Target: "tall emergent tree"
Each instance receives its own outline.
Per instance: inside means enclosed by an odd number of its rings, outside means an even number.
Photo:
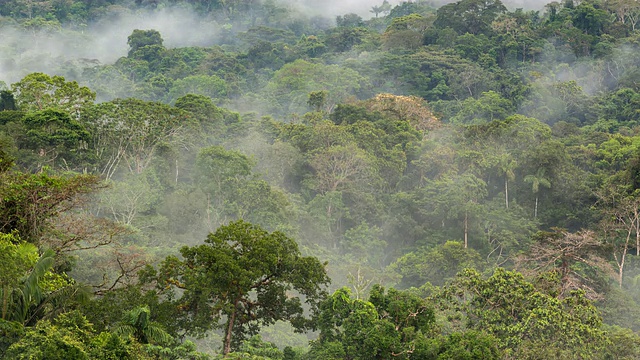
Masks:
[[[161,266],[158,286],[164,287],[169,283],[183,289],[183,296],[178,300],[179,308],[183,310],[191,331],[204,331],[220,326],[225,330],[223,353],[227,354],[248,336],[256,334],[260,326],[272,324],[278,320],[290,321],[295,328],[302,329],[307,326],[300,297],[294,296],[294,292],[302,295],[313,310],[325,295],[324,286],[330,282],[323,265],[316,257],[302,257],[295,241],[278,231],[270,233],[257,226],[240,220],[218,228],[216,232],[210,234],[203,245],[181,248],[182,261],[174,256],[167,257]]]

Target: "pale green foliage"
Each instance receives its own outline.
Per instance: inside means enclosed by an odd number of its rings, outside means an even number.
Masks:
[[[272,97],[276,103],[271,105],[273,110],[286,114],[295,113],[303,114],[307,109],[308,94],[312,92],[323,91],[327,92],[325,103],[327,107],[331,107],[363,89],[366,85],[366,79],[353,70],[335,65],[314,64],[303,60],[297,60],[292,63],[284,65],[280,70],[276,71],[273,77],[264,90],[266,97]]]
[[[496,120],[503,120],[513,111],[511,101],[504,98],[494,91],[483,92],[478,99],[471,97],[464,100],[460,105],[459,109],[456,108],[455,115],[450,118],[450,122],[461,125],[476,124],[482,124]]]
[[[143,173],[137,175],[131,174],[119,181],[113,181],[107,182],[109,188],[100,194],[100,206],[113,220],[122,225],[140,225],[140,217],[151,209],[160,201],[162,190],[158,181],[152,171],[148,170]]]
[[[80,87],[76,81],[68,82],[61,76],[50,76],[43,73],[33,73],[28,75],[19,82],[11,85],[19,108],[25,111],[32,111],[43,110],[49,108],[64,110],[77,116],[83,108],[93,103],[96,94],[86,87]]]
[[[401,284],[406,287],[418,287],[422,286],[427,282],[440,286],[450,280],[459,272],[465,268],[479,268],[482,262],[480,255],[476,250],[470,249],[464,249],[463,244],[457,241],[448,241],[445,243],[428,249],[422,248],[404,255],[396,260],[389,266],[389,270],[394,271],[400,274],[402,278]]]
[[[309,163],[314,171],[313,177],[309,178],[310,187],[318,192],[323,193],[348,190],[354,187],[362,189],[370,187],[374,181],[376,173],[374,166],[374,161],[371,156],[354,144],[348,144],[345,146],[337,145],[324,149],[319,149],[313,153]]]
[[[499,352],[492,337],[479,332],[456,333],[438,338],[435,326],[435,318],[433,309],[427,301],[411,292],[392,289],[386,291],[381,285],[374,285],[368,301],[353,298],[350,291],[346,288],[339,289],[322,303],[316,322],[320,333],[318,339],[312,342],[307,359],[356,359],[360,360],[379,359],[484,359],[498,359]]]
[[[237,351],[227,354],[223,359],[240,360],[282,360],[284,359],[282,351],[276,347],[273,343],[263,341],[260,335],[255,335],[244,341]]]
[[[174,82],[169,92],[169,102],[173,102],[177,99],[188,94],[202,95],[211,98],[214,102],[219,103],[227,96],[227,85],[224,80],[214,75],[210,76],[202,75],[197,75],[195,76],[189,76]]]
[[[343,246],[345,252],[353,257],[358,261],[376,268],[382,266],[387,247],[387,243],[382,238],[382,230],[376,226],[371,226],[365,222],[359,225],[346,231],[344,235]]]
[[[18,291],[21,280],[37,262],[38,256],[37,247],[33,244],[22,242],[15,236],[11,234],[0,234],[0,292],[2,303],[1,319],[6,320],[13,317],[8,312],[11,306],[13,308],[14,292]]]
[[[313,242],[322,243],[335,249],[338,247],[339,239],[340,227],[342,220],[349,217],[349,212],[347,207],[344,202],[342,192],[337,191],[316,195],[307,205],[307,209],[308,217],[307,221],[312,227],[312,232],[314,236]]]
[[[86,128],[92,133],[91,146],[95,152],[97,171],[107,178],[114,176],[118,171],[127,170],[132,173],[139,174],[150,166],[161,146],[172,148],[190,142],[200,126],[182,110],[164,104],[133,99],[122,100],[118,99],[97,105],[84,120]]]
[[[62,314],[51,321],[47,320],[40,321],[35,327],[28,330],[23,338],[9,348],[5,356],[10,359],[31,360],[67,360],[71,359],[78,360],[140,360],[149,359],[137,343],[129,343],[122,341],[119,337],[109,333],[102,333],[96,337],[92,326],[81,313],[75,311]]]
[[[522,274],[499,268],[486,280],[476,270],[466,270],[460,273],[454,282],[440,295],[449,301],[446,306],[459,311],[466,320],[466,327],[484,331],[496,336],[500,346],[510,359],[539,359],[542,353],[545,358],[598,359],[597,351],[603,350],[606,343],[606,334],[602,326],[602,320],[594,304],[586,298],[583,291],[573,291],[564,298],[558,298],[552,295],[557,293],[557,277],[546,275],[540,278],[540,284],[547,284],[548,290],[539,289],[532,283],[525,280]]]

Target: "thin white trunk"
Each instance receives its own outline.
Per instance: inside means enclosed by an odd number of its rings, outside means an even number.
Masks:
[[[640,214],[638,214],[638,209],[636,206],[634,209],[635,222],[636,240],[636,256],[640,256]]]
[[[468,246],[468,211],[465,211],[464,228],[464,248],[466,249]]]
[[[508,189],[508,178],[505,177],[505,199],[506,209],[509,209]]]

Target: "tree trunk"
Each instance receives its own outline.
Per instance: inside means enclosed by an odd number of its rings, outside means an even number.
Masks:
[[[226,330],[224,343],[223,354],[226,355],[230,352],[231,352],[231,348],[232,332],[236,316],[237,310],[237,306],[239,302],[239,299],[236,299],[234,302],[232,314],[229,317],[227,322],[227,326]]]
[[[622,254],[621,255],[620,261],[619,261],[614,249],[614,256],[616,260],[619,270],[618,279],[620,289],[621,287],[622,289],[623,279],[623,272],[625,261],[629,246],[629,244],[631,236],[631,230],[629,230],[626,239]],[[636,223],[637,225],[637,220]],[[637,238],[637,233],[636,236]]]
[[[534,218],[537,218],[538,206],[538,196],[536,195],[535,203],[534,214]]]
[[[505,177],[505,199],[506,209],[509,209],[508,189],[508,179],[509,178]]]
[[[468,211],[465,211],[464,228],[464,248],[466,249],[468,246]]]
[[[622,288],[623,284],[623,273],[624,263],[626,255],[626,251],[627,249],[625,248],[621,259],[621,263],[619,265],[619,276],[618,280],[619,284],[619,287]]]
[[[638,208],[637,208],[635,209],[634,210],[635,214],[636,226],[636,256],[640,256],[640,214],[638,214]]]

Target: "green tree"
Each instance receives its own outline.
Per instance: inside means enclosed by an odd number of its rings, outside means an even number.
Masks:
[[[77,118],[83,109],[94,102],[96,94],[86,87],[82,87],[75,81],[67,82],[63,76],[52,76],[42,73],[32,73],[25,77],[19,82],[12,84],[12,90],[18,107],[24,111],[34,111],[43,110],[50,108],[64,110],[68,112],[73,116]]]
[[[509,153],[502,153],[498,159],[498,165],[500,172],[504,175],[505,181],[505,205],[506,209],[509,209],[509,195],[508,188],[509,180],[515,180],[515,170],[517,166],[517,163]]]
[[[462,243],[454,241],[447,241],[447,242],[429,249],[421,248],[400,257],[389,266],[389,269],[398,273],[402,276],[401,285],[405,287],[419,287],[428,282],[438,286],[444,285],[448,281],[452,279],[461,271],[466,268],[478,268],[481,263],[481,258],[479,253],[472,249],[465,249]]]
[[[66,360],[70,359],[79,360],[89,359],[104,360],[122,359],[127,360],[144,360],[151,359],[137,342],[125,342],[115,335],[107,332],[96,335],[91,324],[78,310],[58,315],[52,320],[42,320],[34,327],[25,332],[25,336],[9,348],[6,354],[6,358],[25,360]]]
[[[306,211],[307,217],[303,218],[303,222],[308,224],[309,228],[313,229],[312,234],[311,243],[320,244],[324,243],[324,245],[337,250],[340,243],[340,236],[342,233],[342,224],[349,216],[349,209],[345,204],[343,192],[337,191],[335,192],[328,192],[324,194],[318,194],[307,204]]]
[[[118,172],[124,164],[131,173],[140,174],[152,163],[160,147],[165,146],[171,148],[179,144],[184,144],[192,141],[199,124],[187,113],[179,109],[164,104],[133,99],[117,99],[112,101],[99,104],[83,120],[84,125],[90,132],[92,136],[90,147],[94,152],[97,160],[96,171],[108,179]]]
[[[146,213],[150,213],[161,199],[162,191],[161,185],[154,173],[148,170],[140,174],[130,174],[119,181],[107,181],[109,188],[99,194],[99,205],[102,212],[112,218],[112,220],[119,224],[129,226],[140,225],[140,217]]]
[[[499,347],[505,352],[506,358],[523,359],[555,358],[580,359],[598,359],[598,351],[606,349],[606,336],[599,313],[593,303],[587,299],[582,291],[573,291],[564,298],[557,298],[557,277],[548,274],[540,277],[541,290],[525,279],[522,274],[497,268],[491,276],[485,279],[476,270],[466,270],[460,273],[454,282],[446,288],[445,293],[435,296],[448,299],[446,307],[451,307],[465,316],[467,328],[484,331],[495,336],[498,340]]]
[[[273,74],[271,79],[262,91],[267,98],[274,98],[275,103],[269,104],[272,110],[282,112],[287,115],[293,112],[302,114],[307,111],[308,94],[313,91],[327,91],[326,106],[330,108],[336,104],[358,93],[368,85],[366,79],[354,70],[336,65],[330,65],[316,64],[299,59],[285,65]]]
[[[121,322],[115,326],[114,333],[127,337],[131,336],[139,342],[143,344],[156,343],[162,344],[167,343],[172,340],[172,337],[157,323],[151,320],[151,312],[148,306],[140,306],[125,313]]]
[[[352,28],[365,26],[362,18],[358,15],[354,13],[350,13],[342,16],[337,16],[336,18],[336,22],[338,27],[350,27]]]
[[[9,233],[16,231],[23,240],[39,245],[41,237],[51,226],[50,221],[59,214],[73,208],[82,197],[93,193],[100,187],[98,178],[91,175],[59,176],[51,175],[44,171],[37,174],[27,174],[9,171],[5,173],[0,173],[0,224],[0,232]]]
[[[173,102],[177,99],[188,94],[203,95],[211,98],[214,102],[219,103],[225,99],[228,91],[228,87],[224,80],[215,75],[210,76],[202,75],[196,75],[194,76],[189,76],[175,81],[169,91],[169,102]]]
[[[318,112],[322,110],[325,107],[327,99],[328,93],[327,91],[314,91],[309,93],[307,104],[315,111]]]
[[[301,300],[298,296],[292,296],[292,291],[298,292],[313,309],[324,293],[323,286],[329,282],[323,265],[315,258],[301,256],[296,243],[281,232],[269,233],[258,226],[242,221],[237,221],[221,227],[207,237],[204,245],[181,248],[182,260],[169,256],[160,267],[160,284],[174,284],[185,290],[178,302],[188,316],[193,319],[192,330],[206,331],[218,325],[224,315],[224,335],[223,353],[227,354],[237,347],[246,336],[255,334],[261,325],[269,325],[278,320],[290,321],[295,328],[302,329],[306,327]]]
[[[12,92],[8,90],[3,90],[1,91],[0,92],[0,111],[13,110],[17,110],[17,108],[14,96]]]
[[[127,43],[130,47],[128,55],[130,57],[137,51],[149,46],[162,46],[163,40],[161,34],[156,30],[143,30],[135,29],[132,33],[127,39]]]
[[[618,21],[626,25],[630,26],[633,32],[640,21],[640,4],[633,0],[614,0],[606,2],[606,6],[615,13]]]
[[[0,234],[0,274],[2,274],[0,278],[1,310],[1,320],[8,320],[13,317],[9,312],[11,307],[13,307],[14,296],[14,292],[20,288],[23,278],[37,262],[38,256],[38,251],[36,246],[32,244],[20,241],[13,234]]]
[[[433,20],[432,18],[425,18],[418,14],[413,14],[394,18],[391,23],[382,36],[382,38],[385,48],[390,49],[398,49],[415,50],[421,46],[422,46],[423,38],[425,30],[432,24]]]
[[[425,300],[413,294],[392,289],[386,290],[377,284],[372,290],[369,301],[353,299],[348,288],[340,289],[320,304],[320,311],[316,320],[320,334],[318,340],[313,342],[309,354],[311,359],[387,359],[397,356],[404,360],[422,340],[431,333],[435,320],[433,309]]]
[[[285,231],[291,223],[291,212],[287,210],[290,204],[285,193],[272,186],[267,182],[263,180],[252,180],[239,184],[234,188],[232,193],[226,195],[232,203],[228,212],[235,219],[242,219],[270,230],[277,229]]]
[[[435,349],[426,353],[439,360],[452,359],[478,360],[504,359],[503,355],[497,345],[498,342],[496,338],[481,331],[470,330],[463,332],[456,332],[452,333],[447,336],[441,337],[435,345]]]
[[[500,14],[506,12],[507,10],[500,0],[460,0],[460,1],[442,6],[437,12],[437,18],[434,24],[436,27],[443,28],[449,27],[455,30],[459,34],[469,33],[474,34],[487,33],[493,20]]]
[[[31,150],[38,163],[36,169],[46,166],[56,165],[55,167],[67,169],[81,170],[89,154],[88,143],[90,139],[90,133],[76,120],[71,118],[67,112],[50,108],[45,110],[29,113],[23,119],[24,128],[26,132],[24,141],[17,144],[22,148]],[[21,161],[21,165],[33,168],[32,164],[27,164],[26,159]]]
[[[573,25],[588,34],[593,35],[601,35],[604,31],[611,21],[611,15],[596,2],[581,2],[575,9],[573,13]]]
[[[363,150],[352,144],[344,146],[339,145],[316,151],[313,154],[309,164],[315,172],[314,176],[308,181],[312,183],[313,189],[323,194],[347,189],[355,187],[360,188],[365,188],[371,185],[377,175],[373,166],[373,159]]]
[[[534,218],[537,218],[538,210],[539,196],[539,192],[540,186],[544,187],[549,188],[551,187],[551,183],[549,179],[545,177],[546,169],[545,167],[539,167],[535,174],[531,174],[524,177],[524,181],[532,184],[532,190],[535,196]]]
[[[46,250],[42,255],[38,254],[37,249],[32,244],[18,243],[17,246],[3,246],[6,250],[13,251],[6,258],[19,268],[9,272],[8,275],[18,275],[17,279],[2,279],[3,287],[0,291],[0,297],[3,302],[2,307],[2,316],[0,320],[3,324],[21,327],[26,326],[32,326],[44,318],[49,318],[59,312],[74,301],[73,295],[78,292],[78,288],[69,283],[67,278],[54,272],[55,253],[51,250]]]
[[[261,335],[255,335],[244,341],[237,351],[226,354],[225,359],[238,360],[250,359],[253,360],[287,360],[283,353],[275,344],[263,341]]]
[[[218,226],[226,221],[226,216],[233,213],[231,206],[239,189],[250,180],[254,161],[245,155],[239,152],[231,150],[227,150],[220,146],[212,146],[201,149],[197,155],[195,167],[196,182],[207,196],[207,222],[211,232]]]
[[[483,92],[478,99],[470,97],[461,102],[460,107],[454,110],[453,116],[451,116],[450,121],[455,124],[480,124],[497,120],[503,120],[509,116],[513,111],[513,107],[512,102],[504,98],[494,91]]]

